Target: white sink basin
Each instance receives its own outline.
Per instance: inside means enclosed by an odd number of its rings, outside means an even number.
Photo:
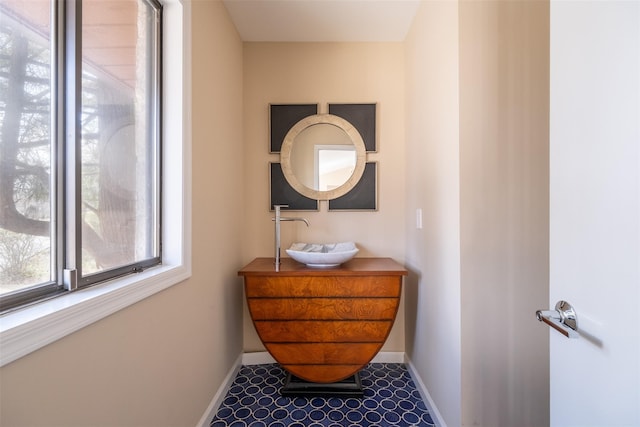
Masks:
[[[305,264],[310,267],[319,268],[326,268],[338,266],[354,257],[358,251],[358,249],[353,242],[346,242],[342,243],[315,244],[301,243],[294,243],[286,252],[290,257],[297,261]]]

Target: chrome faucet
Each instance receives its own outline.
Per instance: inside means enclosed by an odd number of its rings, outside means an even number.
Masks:
[[[285,208],[289,205],[274,205],[275,211],[275,217],[271,220],[275,221],[275,270],[279,272],[280,260],[280,221],[301,221],[305,223],[308,228],[309,223],[306,219],[299,217],[281,217],[281,208]]]

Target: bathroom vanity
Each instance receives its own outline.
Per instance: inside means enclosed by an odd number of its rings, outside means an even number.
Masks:
[[[290,374],[282,394],[299,394],[328,393],[361,395],[358,372],[379,352],[390,332],[398,310],[403,276],[408,275],[404,267],[389,258],[355,258],[337,267],[329,268],[312,268],[288,258],[283,258],[277,272],[274,265],[274,258],[257,258],[238,272],[244,278],[247,303],[256,330],[265,347],[278,363]]]

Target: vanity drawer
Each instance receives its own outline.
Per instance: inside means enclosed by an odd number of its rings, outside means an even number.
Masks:
[[[253,320],[285,320],[289,319],[310,320],[328,320],[332,319],[353,320],[391,320],[395,318],[398,307],[398,298],[304,298],[248,298],[248,303],[250,312]]]
[[[326,342],[357,343],[366,342],[384,342],[392,326],[393,321],[320,321],[291,320],[287,321],[255,321],[254,323],[259,336],[264,343],[283,342],[281,343]]]
[[[382,343],[365,343],[355,344],[351,343],[347,344],[335,343],[328,344],[308,343],[305,344],[301,343],[292,344],[284,343],[270,343],[265,345],[267,349],[281,364],[290,365],[296,364],[299,365],[333,365],[337,364],[362,365],[368,363],[368,358],[370,354],[378,351]]]
[[[247,298],[286,297],[400,297],[402,277],[397,276],[249,276],[245,277],[245,290]]]

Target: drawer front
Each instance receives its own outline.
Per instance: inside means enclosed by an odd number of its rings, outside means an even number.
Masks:
[[[397,313],[399,298],[248,298],[248,305],[253,320],[330,320],[334,319],[347,320],[393,320]]]
[[[263,343],[278,343],[340,342],[345,343],[370,342],[384,342],[392,326],[393,321],[302,321],[254,321],[256,329]]]
[[[400,297],[402,276],[311,276],[293,277],[247,276],[245,280],[245,289],[247,298],[288,297]]]
[[[316,365],[327,365],[346,364],[362,366],[370,361],[371,355],[376,353],[383,344],[379,343],[308,343],[289,344],[287,343],[270,343],[265,345],[267,349],[281,364]]]

